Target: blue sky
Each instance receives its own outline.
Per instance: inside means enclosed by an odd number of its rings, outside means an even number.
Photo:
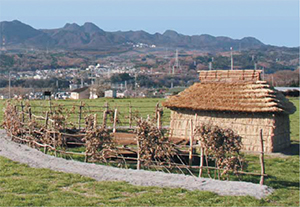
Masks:
[[[93,22],[101,28],[107,31],[128,30],[144,30],[150,33],[160,32],[161,33],[168,29],[175,30],[180,33],[190,35],[208,34],[216,36],[226,36],[238,39],[249,36],[254,36],[266,44],[281,46],[299,46],[299,0],[0,0],[0,21],[8,21],[17,19],[34,27],[39,29],[44,28],[57,28],[62,27],[67,23],[77,23],[81,25],[85,22]]]

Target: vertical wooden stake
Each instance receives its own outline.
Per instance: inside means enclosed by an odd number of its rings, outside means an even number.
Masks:
[[[265,170],[264,159],[264,150],[263,135],[263,131],[261,128],[260,132],[260,136],[261,148],[260,160],[261,168],[261,174],[260,185],[263,185],[264,181]]]
[[[197,113],[195,113],[194,120],[194,131],[196,129],[197,125]]]
[[[216,166],[217,170],[218,178],[220,181],[220,170],[218,166],[218,163],[219,159],[216,159],[215,162],[216,162]]]
[[[174,111],[171,111],[171,115],[170,118],[171,116],[170,127],[170,138],[172,138],[173,137],[174,129],[175,128],[174,125],[175,122],[172,117],[173,117]]]
[[[52,108],[51,95],[49,98],[49,106],[50,112],[52,112]]]
[[[96,129],[97,127],[97,114],[94,114],[94,118],[93,129]]]
[[[47,145],[46,147],[47,143],[45,142],[42,143],[45,145],[44,148],[44,153],[47,154]],[[45,136],[46,136],[46,140],[48,140],[48,131],[46,131]],[[48,115],[48,112],[47,113]]]
[[[78,124],[78,129],[82,128],[81,127],[82,111],[82,102],[80,102],[79,111]]]
[[[56,158],[57,156],[56,143],[56,133],[55,131],[53,136],[54,144],[54,148],[55,152],[54,153]]]
[[[201,155],[200,160],[200,164],[199,177],[202,177],[203,171],[204,158],[203,151],[203,146],[202,148],[201,144],[199,144],[200,146],[200,151]]]
[[[22,122],[24,125],[25,120],[24,113],[24,106],[23,102],[21,102],[21,106],[22,116]]]
[[[192,166],[193,156],[193,143],[194,139],[193,135],[194,137],[193,128],[193,122],[194,121],[190,120],[190,138],[189,143],[190,141],[189,156],[189,165]]]
[[[158,116],[159,106],[159,102],[157,102],[155,109],[155,119],[157,122]]]
[[[107,120],[107,116],[109,105],[108,107],[108,102],[105,103],[105,108],[103,112],[103,117],[102,128],[105,129],[106,127]]]
[[[132,108],[131,103],[130,101],[129,110],[129,127],[131,130],[132,126]]]
[[[140,149],[139,140],[137,136],[136,140],[137,138],[137,170],[140,170],[141,166],[140,157]]]
[[[157,112],[157,128],[160,129],[162,128],[161,121],[161,114],[159,110]]]
[[[113,129],[113,133],[117,132],[116,131],[117,117],[118,110],[116,107],[114,114],[114,118]]]
[[[84,162],[88,162],[88,154],[86,150],[85,152],[85,157]]]
[[[30,106],[28,110],[29,116],[30,121],[32,121],[32,115],[31,108]]]
[[[45,126],[46,130],[48,128],[49,114],[48,110],[46,113]]]

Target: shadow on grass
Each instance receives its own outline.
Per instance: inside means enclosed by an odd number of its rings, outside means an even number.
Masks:
[[[284,189],[292,187],[296,187],[298,190],[299,186],[299,182],[295,182],[284,180],[277,180],[279,179],[275,176],[269,175],[265,178],[264,184],[271,187],[275,189]],[[243,177],[242,181],[254,183],[259,184],[260,180],[260,176],[243,176]]]
[[[280,151],[279,153],[281,153],[285,155],[291,155],[289,156],[295,155],[299,155],[299,141],[295,141],[293,142],[292,142],[290,146],[287,148]]]
[[[267,185],[272,187],[276,189],[280,189],[281,188],[286,189],[284,188],[294,187],[298,189],[299,189],[299,182],[295,182],[285,181],[279,180],[273,181],[275,180],[271,180],[268,182],[266,182]]]

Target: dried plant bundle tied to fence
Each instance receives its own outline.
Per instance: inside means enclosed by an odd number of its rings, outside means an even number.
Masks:
[[[168,139],[169,138],[165,137],[161,130],[155,126],[152,122],[140,119],[139,121],[138,119],[138,127],[135,131],[139,149],[140,159],[143,160],[144,165],[148,166],[152,164],[153,162],[151,161],[155,161],[158,163],[162,162],[165,163],[169,163],[170,167],[172,162],[171,158],[173,157],[175,153],[175,149]]]
[[[86,149],[84,153],[88,154],[91,159],[91,161],[96,162],[96,161],[101,162],[107,162],[106,158],[110,156],[111,154],[116,155],[117,151],[112,141],[112,139],[109,133],[106,129],[102,128],[98,128],[100,129],[95,129],[87,131],[82,141],[84,141]]]
[[[205,156],[208,156],[215,161],[218,169],[222,169],[223,171],[221,175],[227,174],[230,171],[236,172],[241,169],[243,164],[244,160],[240,153],[242,142],[241,143],[242,138],[234,133],[231,129],[223,129],[217,126],[211,125],[200,125],[195,130],[195,135],[201,143],[201,147],[204,148]]]

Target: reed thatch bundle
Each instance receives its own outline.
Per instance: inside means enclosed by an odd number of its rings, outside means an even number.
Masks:
[[[286,99],[282,93],[269,86],[266,82],[262,81],[250,82],[246,81],[240,82],[213,82],[197,83],[175,96],[172,96],[163,103],[163,106],[173,109],[189,109],[194,110],[217,111],[253,112],[281,112],[289,114],[294,113],[296,109],[294,105]]]

